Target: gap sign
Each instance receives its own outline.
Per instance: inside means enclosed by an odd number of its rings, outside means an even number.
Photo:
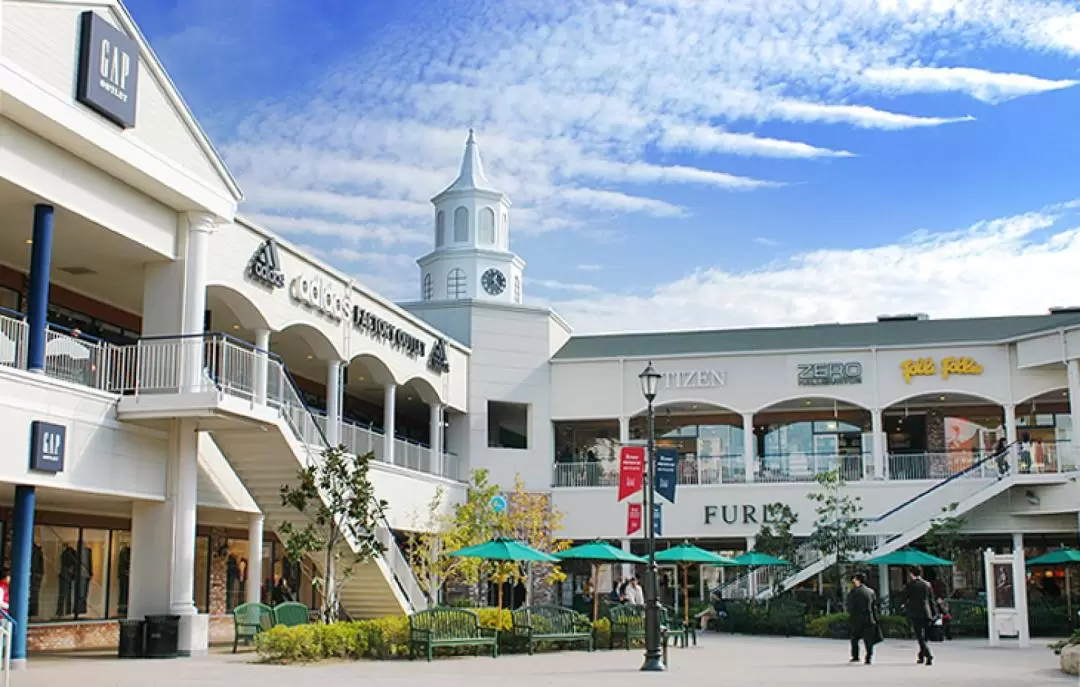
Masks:
[[[30,465],[31,470],[53,473],[59,473],[63,471],[66,445],[66,427],[41,421],[32,421],[31,426]]]
[[[139,51],[135,41],[96,13],[88,10],[82,13],[76,100],[125,129],[135,126],[139,65]]]

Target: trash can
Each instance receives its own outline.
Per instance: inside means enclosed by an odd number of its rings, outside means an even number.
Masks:
[[[144,654],[145,642],[144,643],[145,622],[141,619],[120,619],[119,624],[119,643],[118,658],[142,658]]]
[[[149,658],[176,658],[178,653],[179,615],[147,615],[146,620],[144,657]]]

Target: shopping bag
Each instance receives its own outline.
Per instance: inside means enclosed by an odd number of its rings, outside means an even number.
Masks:
[[[944,642],[944,633],[941,619],[939,618],[927,628],[927,639],[932,642]]]
[[[885,637],[884,636],[883,630],[880,624],[875,624],[873,628],[871,639],[872,645],[876,645],[884,641]]]

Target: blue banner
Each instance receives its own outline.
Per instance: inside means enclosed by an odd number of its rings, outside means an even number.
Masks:
[[[677,479],[678,456],[676,447],[664,447],[656,449],[656,470],[655,489],[661,496],[671,503],[675,503]]]
[[[658,502],[653,504],[653,527],[654,535],[658,537],[662,536],[662,504]]]

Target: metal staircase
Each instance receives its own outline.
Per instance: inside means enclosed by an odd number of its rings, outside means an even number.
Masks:
[[[167,414],[168,396],[178,394],[191,384],[183,379],[183,369],[192,345],[202,346],[203,374],[197,390],[204,399],[187,412],[212,418],[202,423],[266,518],[266,527],[273,531],[285,522],[306,525],[303,514],[281,505],[280,489],[283,484],[296,484],[299,469],[317,464],[329,443],[318,420],[306,404],[281,358],[228,336],[210,333],[197,337],[147,338],[127,347],[116,347],[110,359],[112,390],[124,394],[118,405],[118,418],[136,420]],[[398,545],[384,514],[375,533],[386,553],[356,567],[338,590],[344,613],[353,618],[375,617],[413,612],[427,607],[428,600]],[[357,544],[343,527],[346,541],[356,551]],[[321,570],[321,556],[314,556],[312,562]]]
[[[996,464],[1001,452],[986,457],[963,469],[959,470],[882,514],[864,521],[868,526],[881,533],[876,535],[857,535],[850,544],[850,549],[864,552],[855,556],[856,560],[876,557],[896,551],[913,543],[928,533],[944,507],[956,503],[956,508],[950,510],[949,515],[955,517],[962,516],[1014,486],[1062,483],[1069,479],[1061,473],[1020,473],[1016,471],[1017,460],[1011,460],[1012,470],[1005,476],[999,476]],[[805,543],[800,548],[806,555],[797,561],[798,565],[778,570],[783,576],[780,580],[773,579],[765,588],[759,588],[755,598],[762,599],[768,598],[777,590],[781,592],[789,590],[836,564],[836,554],[823,555]],[[958,499],[941,491],[948,485],[955,484],[961,480],[967,480],[972,487]],[[1016,443],[1005,448],[1007,455],[1015,457]],[[876,543],[882,536],[885,541]]]

